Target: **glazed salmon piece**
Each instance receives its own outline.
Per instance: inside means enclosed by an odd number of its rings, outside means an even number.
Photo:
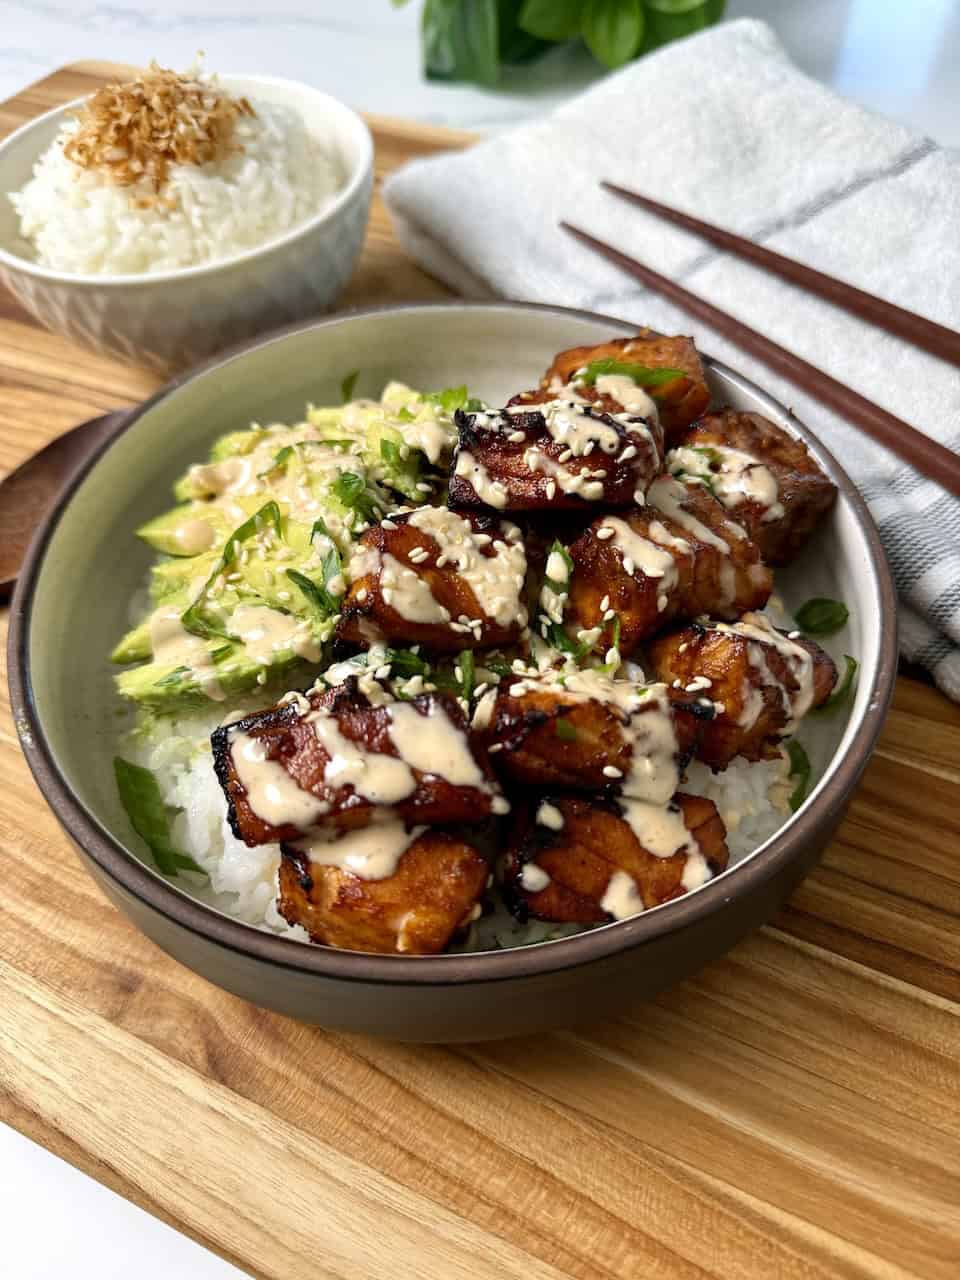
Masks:
[[[796,555],[836,501],[836,487],[824,474],[803,443],[761,415],[726,409],[706,415],[676,438],[667,460],[668,471],[690,483],[704,482],[756,542],[766,563],[774,565],[788,564]]]
[[[453,696],[429,692],[399,703],[381,691],[376,703],[359,689],[355,676],[344,683],[322,691],[315,690],[216,730],[211,738],[217,775],[227,799],[229,823],[235,835],[250,846],[292,840],[317,827],[357,828],[389,818],[416,824],[478,823],[507,807],[482,748],[470,739],[462,711]]]
[[[455,933],[479,914],[479,902],[489,876],[489,865],[471,844],[451,834],[433,830],[416,835],[399,858],[393,873],[382,878],[364,878],[336,866],[314,861],[309,852],[285,844],[279,874],[278,910],[288,923],[302,925],[314,942],[352,951],[430,955],[443,951]]]
[[[634,686],[588,670],[562,676],[562,684],[548,673],[543,678],[515,677],[503,681],[494,695],[483,737],[494,769],[505,781],[542,788],[616,792],[663,802],[674,793],[683,764],[691,757],[699,734],[698,717],[712,715],[712,703],[702,707],[693,695],[675,705],[665,685]],[[682,704],[689,712],[681,718],[675,713]]]
[[[400,513],[367,530],[359,540],[348,570],[352,580],[342,604],[336,634],[337,642],[364,647],[383,641],[403,645],[418,644],[437,654],[516,643],[527,622],[523,601],[527,559],[520,530],[514,525],[482,513],[458,514],[441,507],[424,507],[412,512]]]
[[[615,412],[624,406],[614,395],[605,395],[596,385],[584,386],[576,381],[576,374],[595,361],[608,360],[651,368],[671,368],[683,371],[683,376],[648,389],[657,405],[660,420],[668,445],[673,443],[674,435],[703,415],[709,406],[710,394],[700,357],[692,338],[683,336],[668,337],[645,332],[630,338],[616,339],[598,345],[577,347],[558,353],[541,380],[536,396],[553,396],[572,383],[580,395],[599,402],[603,407]]]
[[[612,640],[614,617],[619,618],[619,647],[622,657],[630,656],[642,642],[677,619],[691,619],[703,614],[731,619],[765,604],[772,590],[772,574],[762,563],[757,545],[729,517],[723,505],[701,486],[688,487],[667,475],[651,484],[645,507],[599,519],[568,549],[575,565],[569,588],[568,622],[580,633],[600,629],[594,647],[601,653]]]
[[[727,867],[726,830],[712,800],[678,793],[669,807],[657,808],[637,802],[555,793],[516,816],[504,861],[504,892],[513,911],[522,921],[530,917],[555,922],[589,924],[624,918],[679,897]]]
[[[777,631],[763,614],[747,614],[739,622],[689,626],[658,637],[646,648],[650,666],[677,701],[677,721],[687,720],[689,714],[681,704],[690,697],[689,689],[714,701],[714,718],[691,723],[687,732],[697,731],[695,756],[716,770],[725,768],[736,755],[752,761],[776,758],[780,741],[806,713],[825,702],[836,684],[837,670],[830,656],[811,639]]]

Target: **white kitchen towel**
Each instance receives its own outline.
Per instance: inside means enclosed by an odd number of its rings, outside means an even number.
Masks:
[[[468,297],[499,296],[596,310],[668,332],[690,333],[694,325],[683,313],[580,246],[556,227],[563,217],[595,233],[760,330],[953,449],[960,449],[960,374],[956,369],[600,190],[598,180],[605,177],[697,214],[956,329],[960,327],[960,155],[845,100],[795,69],[765,23],[741,19],[672,45],[609,77],[543,119],[460,152],[414,161],[388,180],[384,195],[403,245],[431,272]],[[877,521],[901,596],[901,652],[929,669],[945,693],[960,701],[960,503],[699,323],[695,335],[702,349],[743,370],[796,412],[832,449],[857,482]]]

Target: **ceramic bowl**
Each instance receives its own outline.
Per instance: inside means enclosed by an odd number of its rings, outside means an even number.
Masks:
[[[10,650],[12,700],[23,747],[42,791],[104,892],[161,947],[210,980],[262,1006],[331,1027],[411,1040],[473,1040],[545,1029],[622,1008],[689,975],[769,918],[814,863],[835,829],[877,738],[893,688],[896,666],[895,596],[878,536],[862,501],[834,458],[785,409],[732,369],[708,360],[708,376],[717,401],[762,413],[803,439],[839,488],[839,503],[804,554],[778,578],[778,591],[793,606],[814,595],[841,598],[850,605],[850,624],[837,644],[860,659],[860,680],[849,714],[806,722],[802,733],[818,779],[805,803],[779,833],[730,870],[681,899],[580,936],[513,950],[428,957],[381,956],[334,951],[266,934],[203,905],[155,872],[119,804],[110,761],[120,747],[108,650],[128,625],[128,608],[152,558],[132,531],[167,506],[171,482],[185,466],[203,456],[213,438],[251,421],[297,420],[307,400],[337,403],[343,371],[360,368],[357,394],[376,394],[390,377],[428,388],[462,383],[494,404],[533,383],[557,350],[631,332],[616,320],[562,309],[504,304],[407,306],[323,320],[262,339],[173,382],[142,406],[74,480],[30,549],[13,605]]]
[[[31,260],[29,245],[19,236],[18,220],[6,193],[20,189],[31,175],[35,161],[55,138],[66,112],[80,104],[80,98],[25,125],[0,144],[0,280],[43,325],[89,347],[162,370],[178,369],[273,327],[319,313],[331,305],[349,279],[363,244],[373,181],[373,143],[368,129],[359,116],[334,98],[301,83],[265,76],[220,76],[221,83],[232,92],[286,106],[297,112],[333,155],[340,167],[344,185],[327,207],[288,232],[260,246],[205,265],[151,274],[125,275],[79,275],[48,269]]]

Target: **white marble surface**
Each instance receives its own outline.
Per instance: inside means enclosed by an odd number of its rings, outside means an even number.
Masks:
[[[439,123],[482,129],[503,126],[545,110],[590,81],[598,69],[585,50],[559,50],[539,64],[507,72],[501,91],[425,83],[420,76],[418,42],[419,0],[397,10],[385,0],[289,0],[163,0],[0,0],[0,98],[67,62],[89,57],[140,63],[151,56],[168,65],[185,66],[203,48],[211,67],[234,71],[267,71],[308,81],[363,109]],[[960,0],[728,0],[727,14],[762,16],[776,28],[794,59],[803,69],[870,107],[898,117],[941,142],[960,146]]]
[[[598,70],[584,50],[558,51],[533,68],[508,72],[501,92],[423,82],[419,70],[418,33],[419,2],[397,11],[387,0],[274,0],[164,0],[0,0],[0,99],[67,62],[91,57],[137,63],[153,57],[167,65],[185,66],[202,48],[212,69],[272,73],[309,81],[361,109],[480,130],[500,128],[543,111],[590,82]],[[801,68],[869,107],[896,117],[948,146],[960,146],[960,0],[729,0],[728,14],[766,17]],[[0,1125],[0,1186],[3,1190],[4,1273],[19,1280],[52,1280],[68,1273],[77,1280],[126,1276],[134,1259],[138,1280],[213,1280],[242,1274]]]

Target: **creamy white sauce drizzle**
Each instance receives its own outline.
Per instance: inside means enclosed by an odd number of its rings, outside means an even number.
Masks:
[[[617,920],[627,919],[644,911],[644,903],[635,881],[626,871],[616,869],[611,876],[600,904],[601,908]]]
[[[468,451],[462,451],[458,453],[453,475],[464,479],[472,486],[479,500],[489,506],[500,509],[507,505],[507,491],[503,484],[491,477],[486,467]]]
[[[490,534],[477,534],[468,520],[445,508],[425,505],[408,516],[410,525],[430,535],[440,548],[440,561],[453,565],[458,574],[471,589],[483,614],[501,627],[527,623],[526,611],[520,601],[526,573],[526,555],[520,531],[514,525],[504,522],[493,536],[492,555],[482,554],[490,548]]]
[[[535,893],[540,892],[551,883],[551,877],[544,869],[534,862],[526,862],[521,869],[520,882],[523,889],[528,892]]]
[[[228,633],[242,640],[251,660],[269,666],[280,652],[289,651],[312,662],[319,662],[321,655],[320,649],[311,637],[308,624],[304,621],[266,606],[240,605],[232,613],[227,622]]]
[[[605,374],[597,377],[595,385],[598,393],[609,396],[623,406],[628,413],[657,420],[658,412],[656,404],[644,389],[636,384],[629,376],[618,374]]]
[[[265,822],[278,827],[290,824],[306,830],[328,811],[328,804],[300,787],[279,762],[267,758],[265,743],[242,732],[236,732],[230,738],[230,750],[235,771],[247,794],[247,801],[252,811]]]
[[[552,439],[570,450],[574,457],[583,456],[591,445],[598,448],[604,453],[613,455],[619,452],[622,443],[620,433],[612,426],[585,412],[585,406],[573,400],[554,400],[538,406],[543,416],[547,431]]]
[[[683,505],[687,492],[684,486],[672,476],[660,476],[650,486],[646,494],[647,503],[692,534],[700,541],[715,548],[728,556],[730,549],[728,542],[705,525]]]
[[[786,737],[795,730],[797,722],[809,712],[815,695],[812,655],[806,648],[777,630],[763,613],[748,612],[736,624],[716,623],[713,629],[741,636],[749,641],[748,655],[751,668],[757,672],[764,684],[778,688],[788,719],[780,734]],[[784,661],[797,687],[792,693],[768,666],[767,655],[774,649]],[[763,701],[759,691],[753,689],[754,696],[748,696],[738,723],[750,728],[762,709]]]
[[[215,667],[205,642],[185,629],[181,621],[183,606],[160,605],[151,615],[149,621],[149,634],[153,660],[157,663],[188,667],[203,693],[212,700],[220,701],[226,698],[218,680]]]
[[[423,825],[408,831],[404,823],[397,820],[373,822],[366,827],[344,833],[331,829],[321,830],[296,845],[297,850],[305,855],[311,863],[336,867],[366,880],[381,880],[394,875],[403,856],[414,842],[428,829]]]
[[[693,447],[683,447],[672,450],[667,459],[668,469],[672,472],[680,471],[709,480],[713,492],[726,508],[733,508],[745,501],[751,501],[766,509],[762,519],[768,521],[783,517],[784,509],[780,502],[777,480],[771,469],[750,454],[728,446],[711,444],[700,449]]]
[[[179,550],[185,555],[190,556],[199,554],[209,549],[213,544],[216,537],[215,532],[210,522],[202,518],[192,518],[178,525],[174,533],[173,538]]]
[[[389,553],[383,553],[382,558],[382,568],[380,583],[384,601],[407,621],[423,624],[440,624],[448,622],[450,618],[449,612],[433,596],[428,582]]]
[[[543,473],[548,479],[548,486],[551,479],[563,493],[576,495],[588,501],[596,501],[604,496],[604,481],[593,475],[593,471],[600,469],[587,467],[578,472],[573,472],[540,449],[535,445],[530,445],[524,456],[524,461],[530,471]]]
[[[601,528],[611,528],[614,532],[608,542],[619,551],[623,560],[632,562],[635,572],[639,572],[650,578],[662,579],[662,589],[665,593],[677,584],[678,573],[674,555],[668,550],[638,533],[625,521],[617,517],[606,517]]]
[[[681,811],[676,808],[625,798],[620,803],[623,818],[628,824],[642,847],[653,856],[660,858],[668,858],[680,852],[700,852],[695,839],[684,823]]]

